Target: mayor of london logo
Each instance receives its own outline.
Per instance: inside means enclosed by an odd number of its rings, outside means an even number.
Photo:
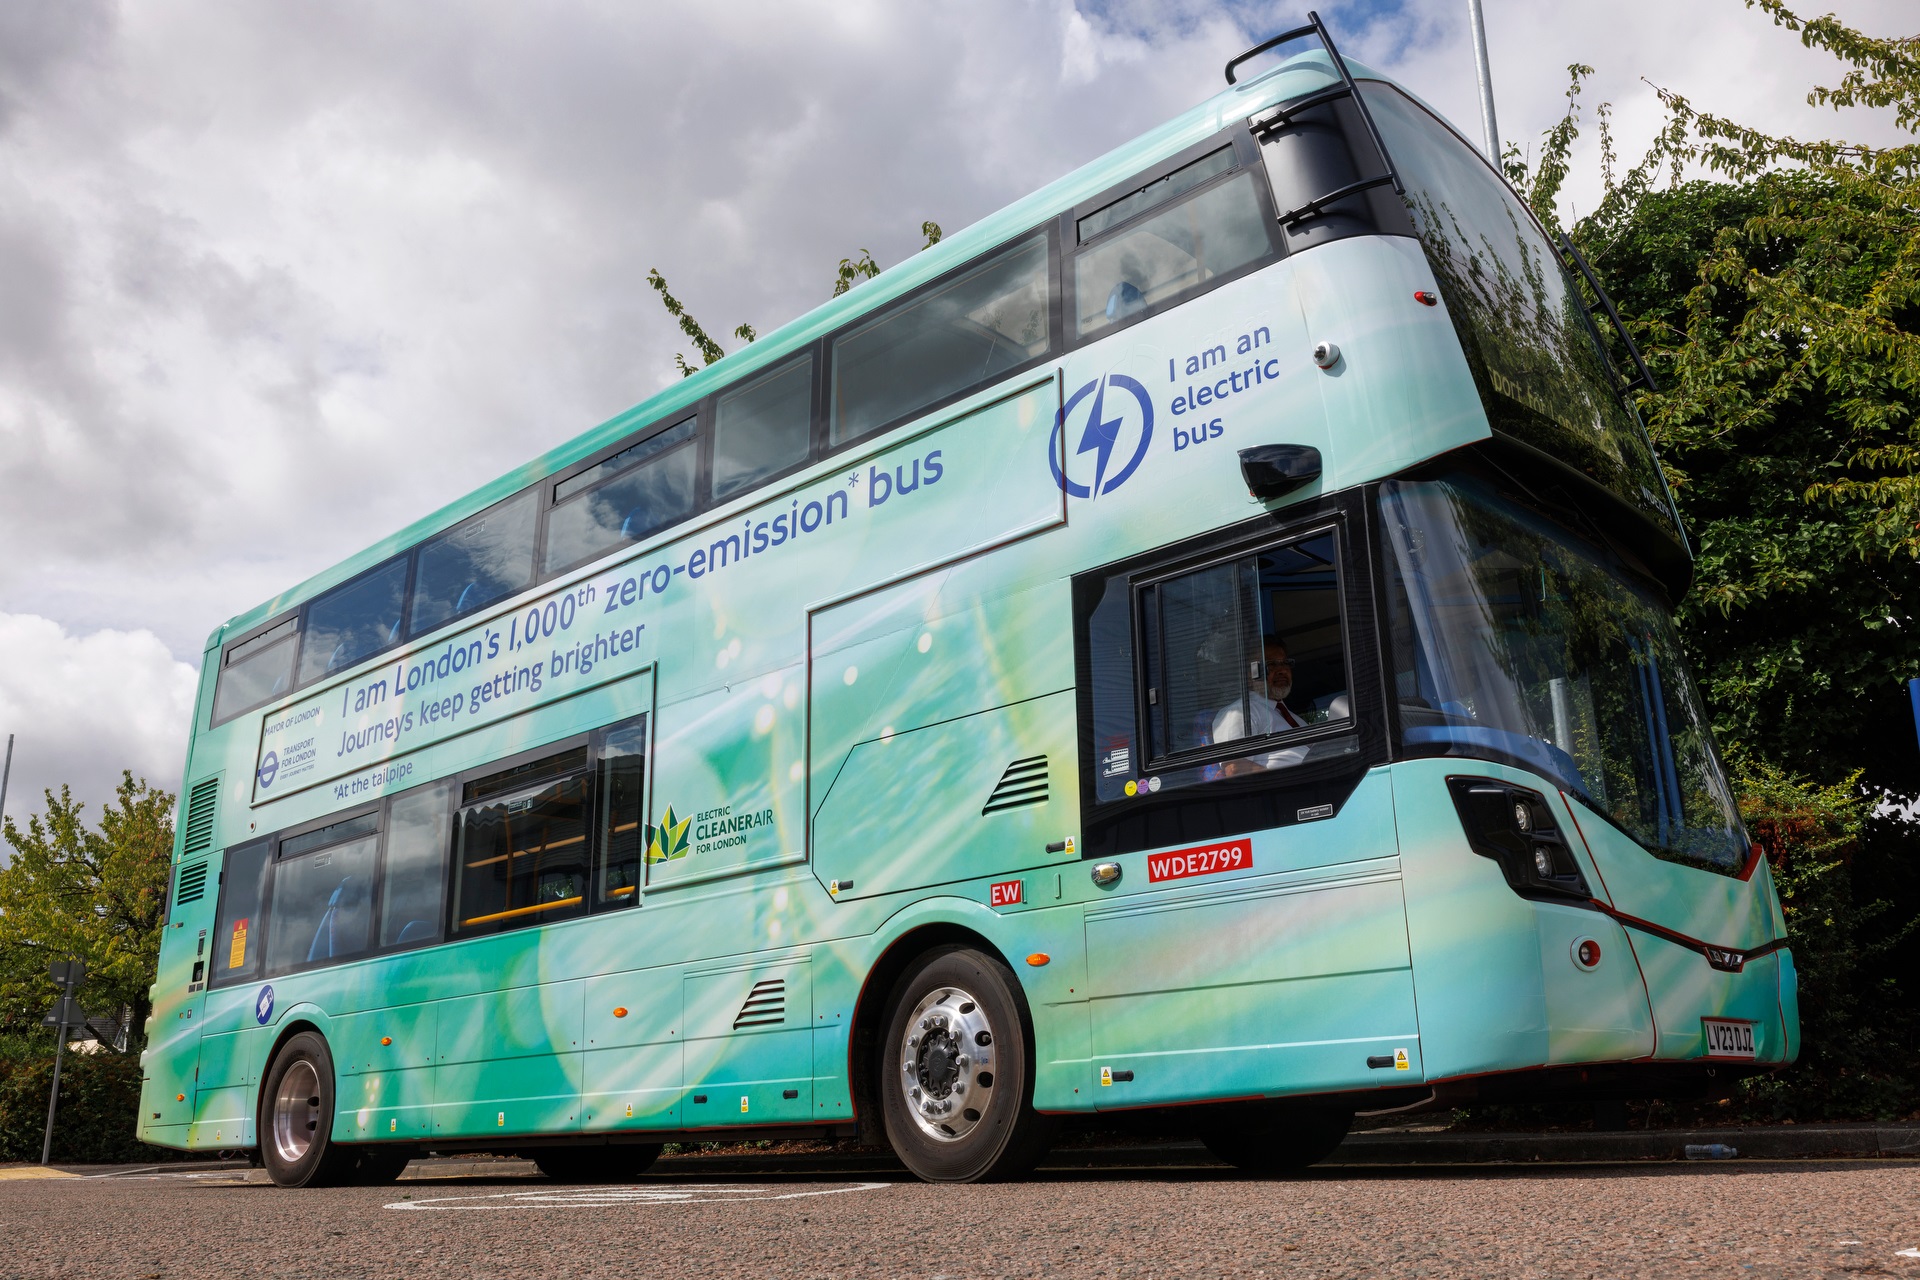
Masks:
[[[1108,374],[1077,389],[1061,409],[1049,442],[1049,463],[1056,481],[1070,496],[1089,499],[1112,492],[1134,475],[1145,456],[1152,437],[1154,414],[1150,396],[1141,382],[1122,374]],[[1062,454],[1067,465],[1062,471]]]

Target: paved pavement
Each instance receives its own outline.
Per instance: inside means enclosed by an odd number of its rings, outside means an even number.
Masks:
[[[179,1166],[0,1181],[0,1277],[98,1277],[131,1280],[328,1277],[869,1276],[942,1278],[1071,1276],[1500,1277],[1842,1277],[1920,1274],[1920,1167],[1896,1160],[1503,1166],[1339,1166],[1280,1181],[1245,1177],[1191,1148],[1152,1148],[1137,1155],[1063,1152],[1029,1182],[971,1187],[928,1187],[886,1170],[848,1174],[831,1157],[750,1163],[699,1157],[664,1161],[644,1180],[616,1187],[560,1187],[518,1162],[420,1161],[393,1187],[282,1193],[243,1167]]]

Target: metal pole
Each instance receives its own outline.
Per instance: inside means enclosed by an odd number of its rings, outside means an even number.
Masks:
[[[1468,0],[1477,73],[1486,156],[1497,166],[1501,160],[1499,134],[1496,121],[1484,21],[1482,0]]]
[[[4,809],[14,744],[14,736],[11,732],[8,736],[4,767],[0,767],[0,820],[4,819]],[[3,830],[3,822],[0,822],[0,830]]]
[[[56,1031],[56,1053],[52,1084],[50,1090],[47,1117],[43,1140],[42,1166],[48,1165],[56,1113],[67,1023],[65,1019],[74,991],[74,970],[70,967],[67,972],[67,979],[63,986],[63,997],[59,1006]]]

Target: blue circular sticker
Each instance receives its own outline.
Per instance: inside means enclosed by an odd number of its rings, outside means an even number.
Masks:
[[[270,984],[262,987],[256,999],[255,1010],[256,1022],[261,1025],[265,1025],[271,1018],[274,1006],[274,990]]]
[[[257,778],[259,785],[263,790],[271,786],[277,774],[279,767],[277,752],[269,750],[257,769]]]

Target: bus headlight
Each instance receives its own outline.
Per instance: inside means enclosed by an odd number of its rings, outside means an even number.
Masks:
[[[1592,894],[1542,793],[1493,779],[1455,776],[1446,780],[1472,851],[1499,864],[1510,886],[1520,895],[1586,899]]]

